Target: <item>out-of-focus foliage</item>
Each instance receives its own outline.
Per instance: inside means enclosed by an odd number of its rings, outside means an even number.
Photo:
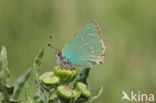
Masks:
[[[58,47],[61,48],[66,40],[71,36],[74,31],[89,19],[94,18],[100,24],[102,31],[103,35],[103,39],[106,46],[105,62],[101,65],[94,67],[89,76],[89,81],[91,86],[95,90],[91,93],[96,95],[99,89],[103,84],[103,92],[96,102],[99,103],[103,103],[107,102],[112,103],[120,103],[120,99],[122,96],[123,89],[129,93],[131,90],[136,91],[140,91],[146,93],[156,93],[156,80],[155,82],[156,74],[156,54],[155,56],[156,49],[155,44],[156,46],[156,28],[156,11],[156,0],[120,0],[116,1],[108,0],[68,0],[64,1],[58,0],[0,0],[0,46],[5,45],[7,49],[9,57],[8,59],[9,63],[8,65],[10,72],[11,85],[15,82],[16,78],[20,76],[25,70],[24,68],[32,66],[32,63],[36,53],[42,47],[44,48],[45,52],[43,63],[42,71],[50,71],[56,63],[55,51],[47,46],[47,43],[50,42],[48,38],[49,34],[52,34]],[[30,82],[31,92],[35,91],[34,86],[33,79],[28,82]]]
[[[24,84],[27,80],[30,75],[31,71],[31,69],[28,69],[22,76],[17,79],[14,85],[15,86],[10,86],[9,83],[9,73],[7,57],[7,52],[4,46],[3,45],[0,55],[0,65],[1,63],[0,69],[3,69],[0,72],[0,102],[5,103],[18,103],[19,101],[19,96],[22,88]]]

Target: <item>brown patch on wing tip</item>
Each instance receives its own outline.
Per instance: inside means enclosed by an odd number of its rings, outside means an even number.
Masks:
[[[100,35],[97,37],[100,39],[102,39],[102,36]]]
[[[101,56],[105,56],[104,52]]]
[[[100,59],[99,64],[102,64],[102,60],[101,61]]]

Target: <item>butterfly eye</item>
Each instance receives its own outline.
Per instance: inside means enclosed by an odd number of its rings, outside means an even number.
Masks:
[[[57,56],[60,57],[60,52],[59,53],[58,51]]]

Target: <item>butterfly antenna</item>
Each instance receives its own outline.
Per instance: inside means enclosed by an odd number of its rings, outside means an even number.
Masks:
[[[53,44],[56,44],[54,40],[53,39],[52,35],[49,35],[49,37]]]
[[[54,43],[54,46],[53,46],[49,43],[48,42],[48,46],[58,51],[60,50],[56,47],[56,44],[54,40],[53,39],[52,35],[49,35],[49,37],[52,42],[53,45]]]
[[[56,50],[57,51],[59,51],[59,49],[53,46],[49,43],[48,42],[48,46]]]

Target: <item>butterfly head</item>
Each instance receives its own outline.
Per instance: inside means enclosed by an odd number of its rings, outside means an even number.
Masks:
[[[58,58],[61,58],[62,56],[61,51],[58,51],[56,54],[57,59]]]
[[[65,57],[62,56],[62,54],[61,50],[57,48],[54,41],[53,42],[53,37],[50,35],[49,37],[53,44],[51,45],[50,43],[47,45],[57,51],[56,56],[58,58],[56,62],[57,62],[57,64],[62,66],[64,68],[66,66],[70,68],[71,68],[75,67],[72,65],[70,60]]]
[[[57,65],[58,64],[62,65],[63,63],[63,59],[61,51],[58,51],[56,54],[57,59],[58,57],[57,61]]]
[[[70,68],[74,68],[74,67],[71,62],[70,60],[65,57],[62,56],[62,52],[60,51],[59,50],[56,54],[57,59],[58,58],[56,62],[58,63],[56,64],[63,66],[61,67],[65,67],[65,66]]]

